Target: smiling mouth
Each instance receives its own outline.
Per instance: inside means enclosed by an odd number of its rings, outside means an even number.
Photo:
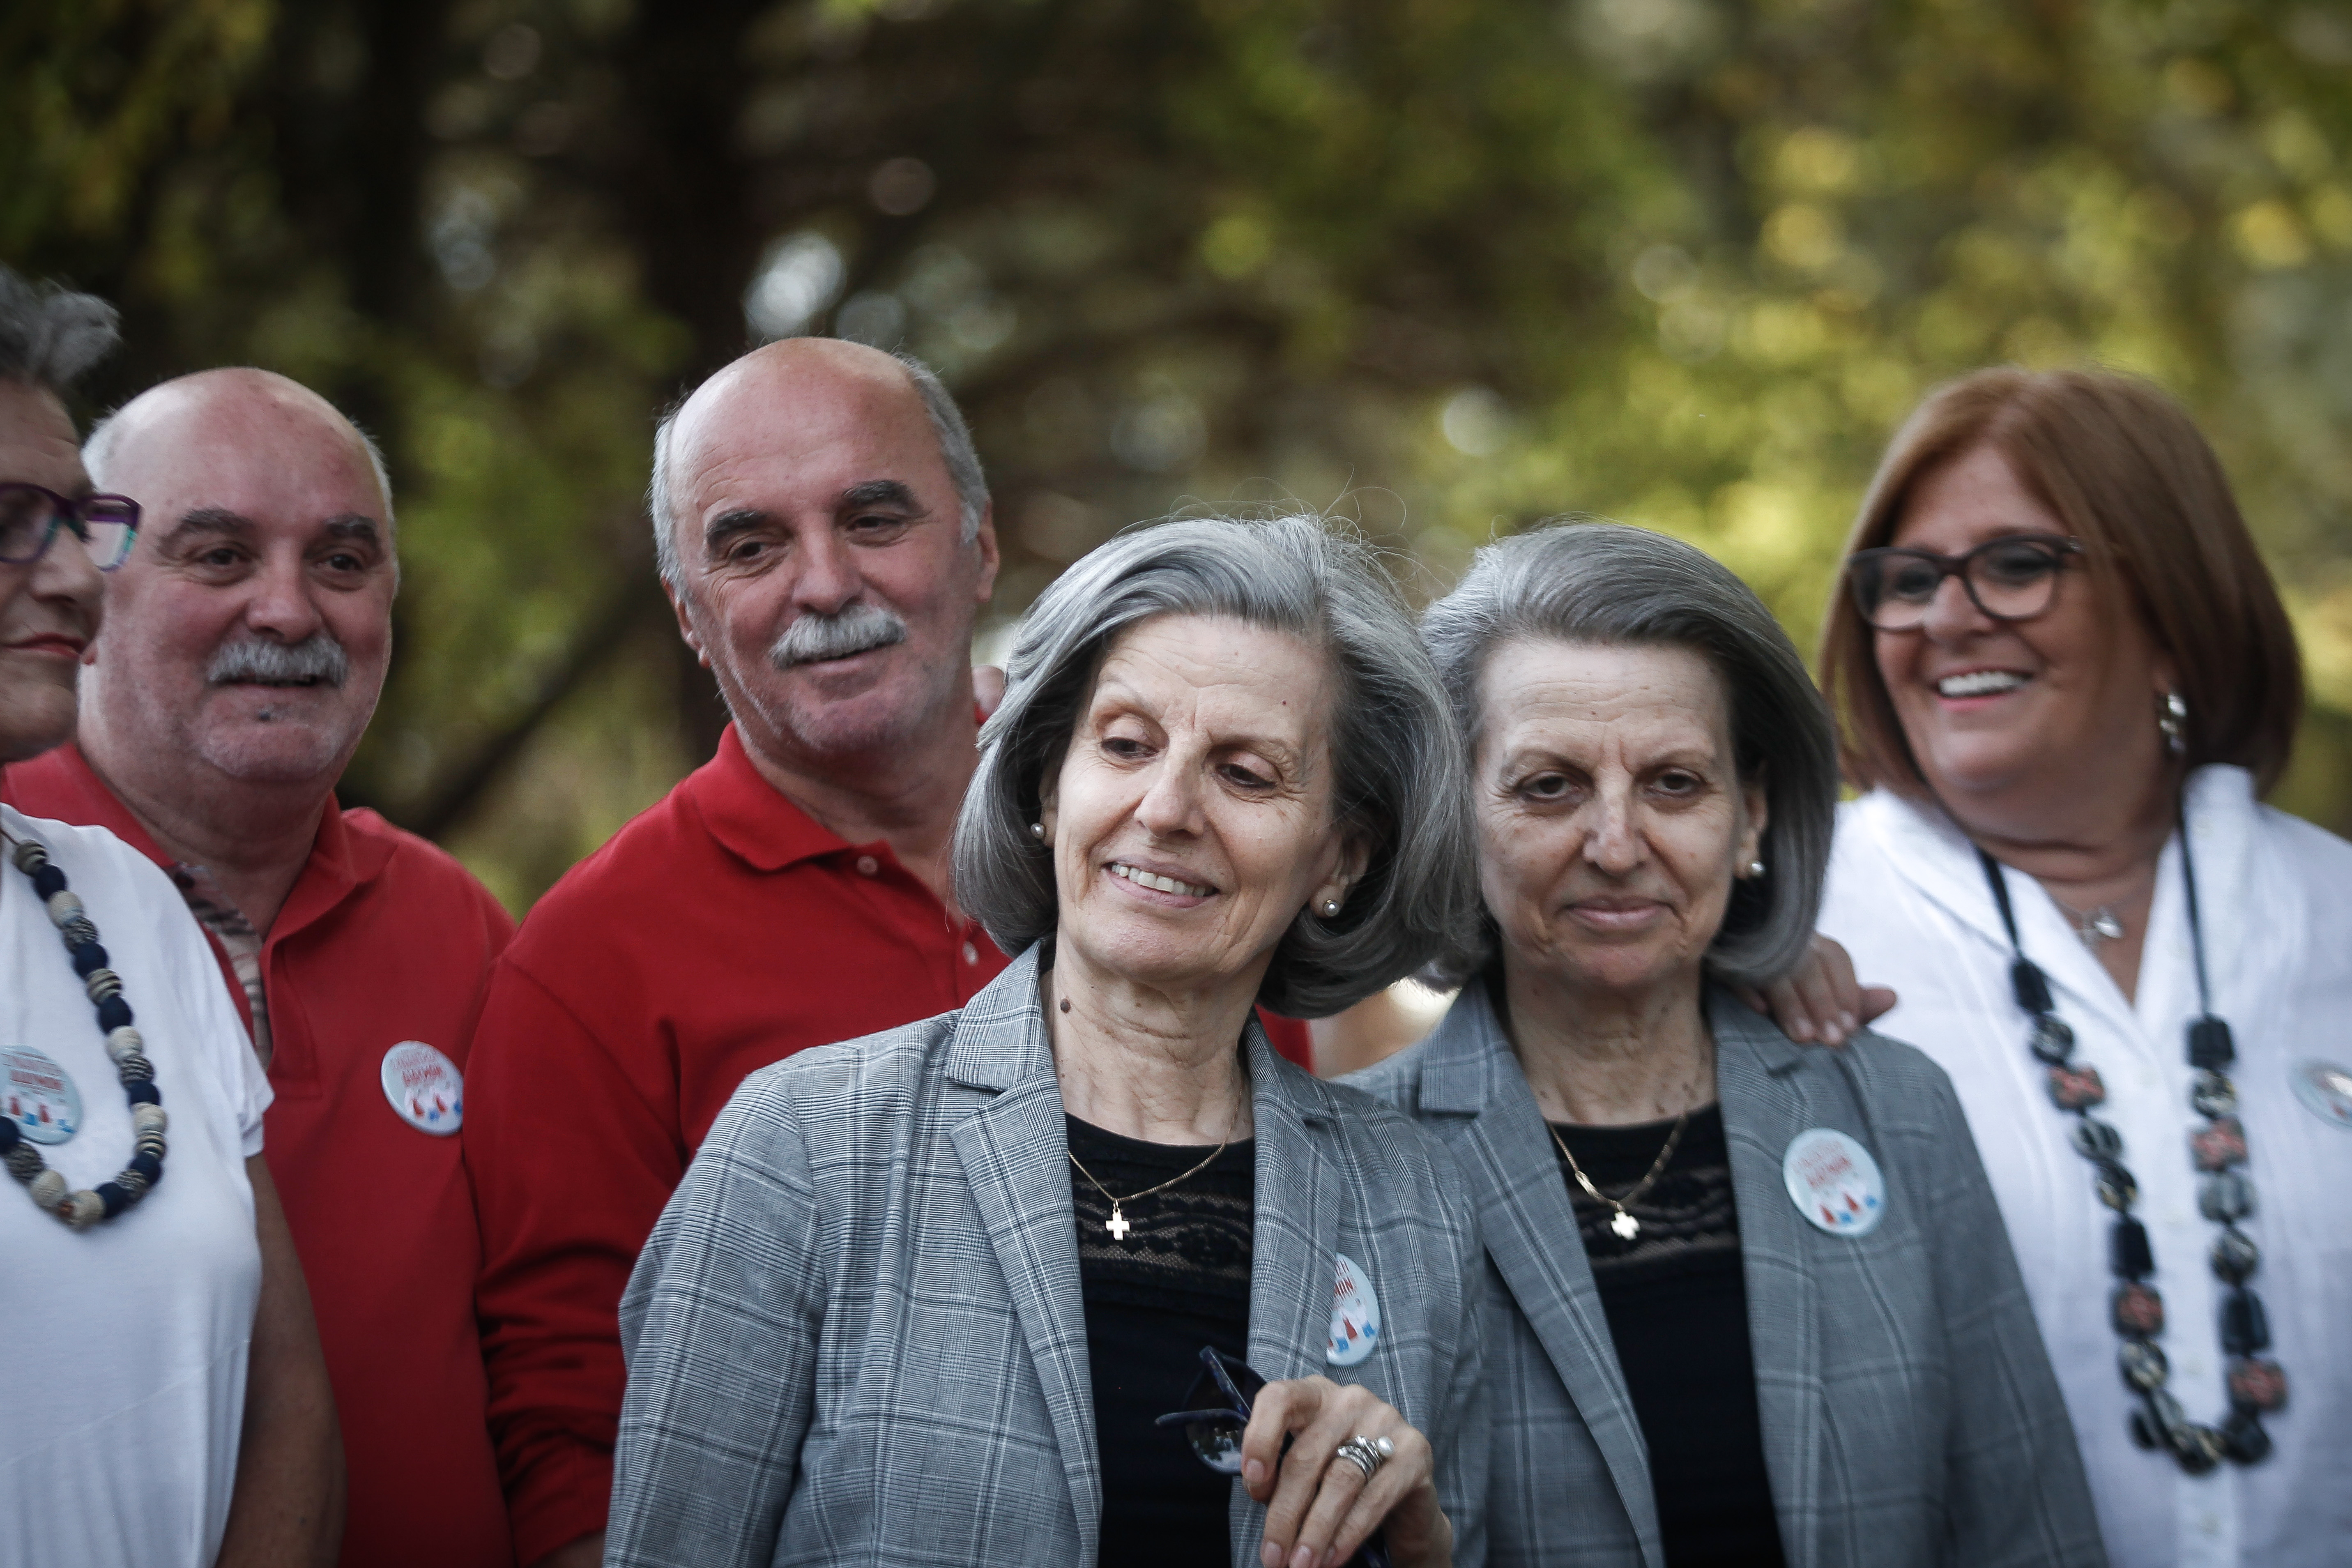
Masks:
[[[1943,678],[1935,683],[1935,689],[1940,696],[1949,699],[1975,698],[2001,694],[2018,689],[2027,684],[2031,678],[2019,672],[1995,669],[1980,669],[1963,672]]]
[[[1113,863],[1109,868],[1112,874],[1142,887],[1170,894],[1203,898],[1213,895],[1217,889],[1212,886],[1188,884],[1174,879],[1142,870],[1123,863]]]

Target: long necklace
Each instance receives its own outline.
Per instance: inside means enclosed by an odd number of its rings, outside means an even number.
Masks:
[[[1631,1242],[1639,1235],[1640,1219],[1627,1211],[1627,1205],[1637,1203],[1652,1187],[1664,1171],[1684,1133],[1692,1110],[1686,1106],[1646,1174],[1621,1197],[1611,1197],[1601,1191],[1580,1167],[1557,1130],[1547,1121],[1546,1125],[1578,1184],[1597,1204],[1605,1205],[1615,1212],[1610,1226],[1621,1239]]]
[[[1134,1226],[1123,1217],[1122,1205],[1168,1190],[1205,1170],[1231,1144],[1231,1131],[1209,1156],[1183,1173],[1121,1199],[1109,1193],[1071,1152],[1065,1150],[1071,1163],[1088,1183],[1112,1205],[1112,1214],[1103,1227],[1123,1245],[1126,1235]]]
[[[98,1024],[129,1103],[134,1135],[134,1153],[126,1168],[94,1190],[69,1190],[62,1174],[47,1167],[37,1147],[22,1138],[14,1117],[0,1117],[0,1152],[10,1173],[26,1185],[35,1204],[77,1230],[110,1219],[135,1205],[162,1178],[168,1119],[129,1005],[94,924],[40,842],[0,832],[14,846],[12,858],[42,901],[96,1010]]]
[[[2002,868],[1981,848],[1979,858],[2013,951],[2012,983],[2018,1003],[2032,1018],[2028,1048],[2047,1067],[2051,1097],[2061,1110],[2076,1115],[2072,1144],[2095,1167],[2097,1195],[2116,1215],[2111,1237],[2110,1266],[2120,1281],[2110,1305],[2123,1380],[2142,1400],[2131,1417],[2131,1435],[2145,1448],[2165,1447],[2190,1475],[2210,1471],[2223,1458],[2243,1465],[2258,1463],[2273,1450],[2260,1415],[2284,1404],[2286,1379],[2278,1363],[2257,1355],[2270,1344],[2265,1310],[2247,1283],[2259,1264],[2259,1248],[2235,1223],[2253,1210],[2254,1192],[2242,1170],[2247,1148],[2232,1083],[2223,1070],[2235,1058],[2229,1025],[2212,1012],[2194,872],[2184,816],[2179,837],[2200,1011],[2187,1031],[2187,1058],[2195,1071],[2190,1105],[2207,1122],[2190,1138],[2194,1164],[2204,1174],[2200,1210],[2221,1227],[2210,1254],[2212,1269],[2230,1289],[2219,1321],[2232,1411],[2218,1428],[2190,1420],[2168,1388],[2168,1363],[2155,1340],[2164,1328],[2163,1300],[2147,1280],[2156,1272],[2148,1234],[2130,1212],[2137,1195],[2136,1181],[2123,1163],[2123,1139],[2117,1128],[2089,1114],[2106,1096],[2096,1068],[2073,1063],[2073,1029],[2056,1016],[2046,975],[2023,954]]]

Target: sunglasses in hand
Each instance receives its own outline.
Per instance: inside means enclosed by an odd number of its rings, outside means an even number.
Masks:
[[[1204,1345],[1198,1353],[1202,1369],[1186,1395],[1187,1405],[1196,1407],[1158,1416],[1156,1426],[1180,1427],[1196,1458],[1213,1471],[1237,1477],[1243,1469],[1243,1437],[1252,1415],[1253,1402],[1268,1382],[1241,1360]],[[1347,1564],[1347,1568],[1391,1568],[1381,1533],[1376,1531]],[[1291,1446],[1290,1436],[1285,1435],[1281,1454],[1286,1456]]]

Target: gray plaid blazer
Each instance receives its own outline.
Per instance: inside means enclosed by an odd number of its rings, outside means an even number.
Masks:
[[[1865,1036],[1843,1050],[1801,1047],[1720,990],[1710,997],[1769,1480],[1790,1568],[2095,1564],[2105,1562],[2077,1448],[1993,1198],[1948,1079],[1912,1047]],[[1446,1140],[1475,1195],[1488,1256],[1486,1351],[1495,1431],[1487,1522],[1492,1563],[1664,1565],[1643,1437],[1628,1394],[1555,1154],[1534,1098],[1481,984],[1471,984],[1427,1041],[1349,1079],[1405,1110]],[[1823,1234],[1799,1215],[1783,1184],[1782,1154],[1798,1132],[1821,1126],[1848,1132],[1874,1152],[1890,1192],[1883,1222],[1859,1238]]]
[[[620,1310],[630,1376],[620,1426],[605,1563],[619,1568],[786,1564],[1095,1564],[1102,1500],[1062,1100],[1038,1000],[1035,948],[960,1011],[849,1043],[803,1052],[749,1076],[710,1132],[643,1251]],[[1274,1054],[1253,1017],[1245,1037],[1257,1139],[1249,1363],[1270,1380],[1323,1373],[1371,1387],[1430,1438],[1464,1568],[1482,1564],[1486,1444],[1478,1302],[1483,1266],[1470,1201],[1445,1150],[1392,1110],[1354,1090],[1318,1082]],[[1363,1266],[1381,1312],[1379,1348],[1352,1369],[1325,1365],[1337,1254]],[[1229,1529],[1236,1568],[1255,1565],[1264,1512],[1234,1484]]]

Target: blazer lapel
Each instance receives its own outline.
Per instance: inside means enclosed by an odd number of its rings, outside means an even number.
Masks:
[[[1248,1361],[1269,1382],[1321,1373],[1328,1340],[1339,1227],[1343,1200],[1340,1173],[1325,1144],[1328,1117],[1313,1079],[1296,1080],[1271,1049],[1253,1013],[1244,1035],[1252,1078],[1255,1128],[1255,1202]]]
[[[1664,1568],[1663,1548],[1646,1451],[1552,1143],[1538,1107],[1480,984],[1474,981],[1458,997],[1431,1043],[1431,1058],[1423,1072],[1422,1103],[1427,1112],[1468,1111],[1472,1119],[1452,1142],[1461,1164],[1479,1190],[1482,1233],[1488,1252],[1603,1456],[1649,1568]]]
[[[1036,996],[1037,950],[1033,946],[966,1007],[945,1066],[950,1081],[989,1096],[950,1133],[1018,1315],[1061,1449],[1086,1568],[1092,1568],[1100,1525],[1102,1486],[1093,1415],[1085,1315],[1071,1201],[1063,1104]]]
[[[1710,996],[1710,1017],[1717,1047],[1717,1088],[1726,1131],[1738,1226],[1765,1463],[1789,1562],[1795,1568],[1819,1561],[1824,1398],[1819,1363],[1819,1304],[1806,1259],[1806,1223],[1789,1198],[1781,1164],[1790,1142],[1811,1124],[1802,1099],[1787,1077],[1802,1049],[1746,1007],[1717,990]]]

